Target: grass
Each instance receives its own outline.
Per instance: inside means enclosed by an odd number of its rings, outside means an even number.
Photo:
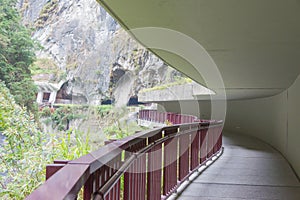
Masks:
[[[55,13],[56,9],[57,11],[58,5],[58,0],[50,0],[52,1],[48,1],[48,4],[47,2],[41,11],[40,14],[38,18],[35,22],[35,27],[38,28],[43,28],[46,23],[46,22],[49,18],[51,14]]]
[[[173,82],[168,83],[161,85],[156,86],[151,88],[147,88],[140,90],[140,93],[142,93],[154,91],[163,90],[177,85],[181,85],[189,83],[192,83],[192,80],[189,78],[184,77],[184,78],[181,77],[179,78]]]
[[[59,69],[59,68],[53,60],[46,58],[38,58],[30,67],[31,75],[35,76],[36,75],[49,75],[44,77],[43,76],[34,78],[35,80],[44,81],[58,82],[62,80],[65,80],[67,76],[67,73],[64,71]],[[54,76],[50,78],[49,74],[50,75],[54,75]]]
[[[30,66],[30,70],[32,75],[45,74],[56,74],[58,72],[58,68],[56,64],[50,59],[46,58],[41,58],[39,59],[38,59]]]

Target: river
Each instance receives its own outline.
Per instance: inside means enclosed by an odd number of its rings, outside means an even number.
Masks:
[[[5,135],[4,137],[0,131],[0,148],[1,150],[5,137]],[[4,176],[6,174],[4,173],[3,173],[2,169],[0,172],[0,176]],[[1,192],[1,191],[0,190],[0,192]]]
[[[4,137],[0,131],[0,147],[1,147],[5,138],[5,135]]]

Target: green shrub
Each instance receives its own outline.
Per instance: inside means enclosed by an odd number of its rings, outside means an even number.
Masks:
[[[104,134],[107,136],[109,137],[107,138],[114,139],[118,139],[123,138],[123,137],[128,135],[128,133],[123,130],[117,125],[110,125],[112,126],[108,126],[103,129]]]
[[[6,138],[0,149],[0,165],[1,173],[5,174],[0,176],[0,199],[23,199],[33,191],[37,187],[45,181],[45,165],[52,163],[54,159],[64,159],[69,160],[77,158],[88,153],[90,149],[89,140],[89,134],[84,135],[84,133],[70,130],[66,133],[56,134],[49,135],[40,131],[37,125],[34,121],[34,117],[28,113],[26,109],[21,107],[15,103],[13,96],[9,92],[7,88],[0,81],[0,129],[2,133]]]
[[[43,181],[44,175],[45,163],[41,162],[41,160],[47,162],[46,150],[44,145],[45,139],[44,135],[39,131],[36,124],[34,123],[33,116],[29,114],[25,109],[17,105],[4,84],[0,82],[0,103],[1,129],[3,134],[6,138],[0,150],[0,165],[1,171],[5,173],[5,175],[0,177],[1,188],[0,193],[0,198],[7,199],[22,199],[32,191],[39,183]]]
[[[67,125],[71,120],[78,119],[84,119],[85,117],[84,115],[79,113],[77,107],[64,106],[56,109],[55,110],[50,116],[54,126],[53,128],[57,127],[58,131],[67,130]]]
[[[40,112],[40,116],[43,117],[50,117],[51,115],[51,109],[48,107],[43,108]]]
[[[145,88],[141,90],[140,89],[140,93],[144,93],[153,91],[164,90],[170,88],[174,86],[186,84],[194,82],[189,78],[185,77],[176,77],[174,82],[172,82],[160,85],[155,86],[151,88]]]
[[[112,105],[101,105],[97,107],[97,111],[100,116],[102,117],[108,114],[112,109],[113,108]]]
[[[51,139],[52,147],[52,155],[55,159],[68,160],[72,160],[89,153],[90,149],[89,138],[89,133],[86,134],[86,135],[82,132],[74,130],[70,130],[65,133],[57,135],[53,134],[52,135]]]

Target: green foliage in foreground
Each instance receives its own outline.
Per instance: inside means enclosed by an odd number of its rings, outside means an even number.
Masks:
[[[43,180],[44,161],[51,160],[44,154],[45,148],[42,144],[44,139],[42,134],[38,130],[36,125],[33,120],[33,117],[28,114],[27,111],[16,104],[12,96],[2,83],[0,83],[0,117],[1,123],[0,128],[6,137],[4,144],[1,147],[0,167],[2,172],[7,174],[3,176],[0,176],[1,188],[1,192],[0,197],[5,197],[9,198],[20,199],[30,192],[33,187]]]
[[[35,189],[45,181],[45,165],[52,163],[54,159],[72,160],[77,158],[90,152],[90,138],[89,134],[84,134],[80,132],[70,130],[65,133],[53,134],[42,133],[38,128],[32,115],[28,114],[26,109],[16,104],[13,97],[3,83],[0,80],[0,131],[6,138],[4,142],[0,147],[0,199],[23,199],[31,193]],[[135,122],[126,121],[126,117],[127,113],[126,109],[112,109],[108,107],[102,107],[104,113],[109,113],[100,118],[107,119],[108,126],[104,132],[109,135],[111,139],[121,138],[141,130]],[[43,113],[46,116],[52,115],[51,111],[47,110]],[[125,120],[115,120],[124,118]],[[67,109],[67,106],[62,109]]]
[[[0,167],[1,171],[0,178],[0,199],[23,199],[42,183],[44,182],[46,164],[52,163],[54,159],[64,159],[69,160],[77,158],[89,152],[89,137],[82,138],[82,133],[70,131],[65,134],[55,135],[50,135],[42,133],[38,128],[34,120],[33,116],[29,114],[25,109],[17,105],[6,87],[0,81],[0,131],[6,138],[4,142],[0,147]]]
[[[77,114],[80,113],[75,111],[77,111],[76,108],[67,106],[65,107],[60,107],[56,109],[55,110],[53,113],[51,113],[50,117],[53,123],[53,125],[60,131],[69,129],[68,128],[68,124],[71,120],[78,119],[82,119],[86,117],[82,114]]]
[[[33,63],[35,59],[35,55],[34,51],[38,47],[37,43],[32,40],[28,29],[22,25],[20,20],[20,16],[16,8],[17,0],[1,0],[0,3],[0,80],[4,81],[5,85],[7,86],[11,93],[14,97],[16,103],[22,106],[26,106],[29,111],[35,112],[37,108],[35,103],[35,99],[36,87],[33,82],[29,68],[29,66]]]

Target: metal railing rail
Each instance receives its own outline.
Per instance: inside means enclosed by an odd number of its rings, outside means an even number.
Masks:
[[[174,192],[179,185],[194,171],[219,152],[222,146],[222,121],[210,121],[178,125],[154,129],[150,131],[144,131],[120,140],[114,141],[87,155],[75,160],[67,162],[60,161],[48,166],[47,169],[48,178],[45,183],[28,196],[27,199],[76,199],[83,187],[83,199],[150,199],[164,199]]]
[[[162,112],[155,110],[151,110],[145,109],[139,111],[139,119],[158,123],[166,123],[166,122],[170,123],[174,125],[179,124],[189,123],[198,122],[200,121],[196,116],[183,114],[179,114],[171,112]]]

